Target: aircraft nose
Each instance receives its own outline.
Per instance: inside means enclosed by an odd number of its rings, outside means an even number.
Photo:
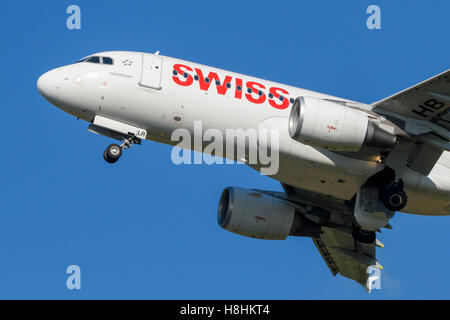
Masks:
[[[37,87],[42,96],[51,103],[55,104],[58,98],[59,88],[61,80],[59,76],[59,72],[55,70],[51,70],[41,75],[37,81]]]

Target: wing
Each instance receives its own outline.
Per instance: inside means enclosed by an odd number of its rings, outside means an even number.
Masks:
[[[444,72],[402,91],[373,104],[376,107],[391,111],[404,116],[415,119],[428,121],[437,125],[449,131],[450,129],[450,69]]]
[[[351,233],[351,228],[327,227],[322,226],[320,235],[313,238],[314,243],[334,276],[338,274],[354,280],[363,286],[369,293],[371,290],[372,281],[368,281],[371,272],[370,268],[383,269],[376,259],[376,246],[384,247],[377,239],[375,244],[365,244],[355,241]]]
[[[383,247],[383,244],[377,239],[374,244],[367,244],[361,243],[355,240],[352,235],[353,225],[353,213],[350,204],[345,201],[324,195],[282,184],[282,186],[289,200],[295,204],[299,205],[299,210],[303,213],[305,217],[316,223],[321,225],[321,231],[319,235],[312,238],[322,257],[335,277],[338,274],[354,280],[363,286],[366,290],[370,292],[372,282],[368,280],[372,273],[370,268],[382,269],[381,265],[376,261],[376,247]]]
[[[410,135],[411,147],[407,150],[402,150],[405,160],[398,164],[403,167],[407,159],[411,169],[425,175],[429,174],[444,151],[450,151],[450,70],[446,71],[420,83],[373,104],[374,108],[371,110],[382,115],[383,115],[403,130]],[[406,149],[400,145],[397,149]]]

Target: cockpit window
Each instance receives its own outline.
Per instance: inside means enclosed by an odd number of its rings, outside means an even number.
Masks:
[[[109,57],[103,57],[103,64],[112,65],[113,65],[113,59]]]
[[[91,56],[93,57],[89,57],[86,61],[87,62],[96,63],[100,63],[100,57],[96,56]]]
[[[109,57],[90,56],[82,59],[76,62],[77,63],[87,62],[101,64],[109,65],[113,65],[113,59]]]

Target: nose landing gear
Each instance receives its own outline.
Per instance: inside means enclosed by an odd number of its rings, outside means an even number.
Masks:
[[[135,137],[130,137],[125,139],[124,139],[123,143],[120,146],[116,144],[112,144],[108,146],[106,150],[104,151],[103,156],[106,162],[111,163],[111,164],[117,162],[125,149],[131,148],[134,143],[139,144],[140,144],[140,139]]]
[[[109,163],[115,163],[121,157],[122,153],[122,149],[119,145],[115,144],[112,144],[107,147],[103,154],[104,159]]]

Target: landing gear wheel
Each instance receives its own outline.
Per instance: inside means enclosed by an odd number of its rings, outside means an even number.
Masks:
[[[103,155],[105,160],[109,163],[115,163],[121,157],[122,153],[122,148],[116,144],[112,144],[108,146]]]
[[[387,209],[394,211],[399,211],[405,207],[407,203],[407,197],[405,192],[404,192],[402,183],[398,183],[393,181],[385,187],[380,188],[379,193],[380,199]]]
[[[352,234],[353,238],[357,241],[363,243],[373,243],[376,239],[376,235],[374,231],[369,231],[363,230],[359,228],[354,228]]]

